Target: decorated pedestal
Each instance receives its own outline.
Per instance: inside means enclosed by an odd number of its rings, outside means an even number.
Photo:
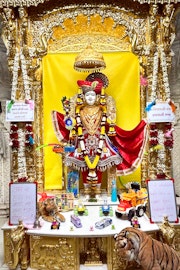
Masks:
[[[28,239],[28,247],[27,252],[30,251],[30,267],[34,269],[59,269],[63,266],[64,269],[79,270],[81,265],[107,265],[107,270],[115,270],[124,269],[124,262],[119,259],[114,248],[115,243],[114,239],[114,235],[119,232],[124,228],[130,226],[130,222],[126,219],[119,219],[115,216],[114,212],[117,206],[118,205],[112,204],[110,199],[108,199],[108,204],[112,207],[112,212],[107,216],[101,216],[99,209],[102,205],[102,201],[98,204],[83,202],[88,210],[88,215],[84,215],[78,216],[83,226],[79,228],[73,225],[71,221],[71,217],[74,211],[64,212],[65,222],[60,223],[59,229],[51,229],[51,223],[43,220],[40,220],[42,227],[38,228],[29,228],[26,232]],[[12,246],[10,237],[12,226],[6,224],[2,227],[4,234],[5,262],[9,266],[12,259],[11,255],[12,253]],[[147,216],[144,216],[138,219],[142,230],[153,235],[155,238],[159,229],[156,224],[151,224]],[[102,229],[96,228],[96,223],[101,221],[105,218],[109,218],[113,221]],[[27,259],[27,266],[28,264],[28,257]]]

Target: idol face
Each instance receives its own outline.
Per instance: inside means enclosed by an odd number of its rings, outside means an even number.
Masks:
[[[95,91],[91,90],[93,91],[90,91],[86,92],[84,96],[85,100],[88,105],[94,105],[96,101],[96,95]]]

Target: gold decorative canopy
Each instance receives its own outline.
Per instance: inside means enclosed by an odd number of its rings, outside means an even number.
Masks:
[[[4,7],[8,7],[25,6],[23,7],[37,6],[42,3],[49,2],[51,2],[51,0],[0,0],[0,8]],[[174,3],[175,4],[180,2],[180,0],[134,0],[134,2],[139,2],[141,4],[168,4]],[[78,1],[76,2],[82,4],[85,2],[83,1]],[[58,2],[62,2],[64,1],[60,1]]]
[[[103,55],[95,50],[93,48],[91,45],[89,45],[75,58],[74,69],[78,71],[87,72],[99,71],[107,67],[104,61]]]
[[[37,6],[38,4],[46,2],[48,0],[0,0],[0,8],[5,7],[10,7],[23,6],[28,7],[33,6]]]

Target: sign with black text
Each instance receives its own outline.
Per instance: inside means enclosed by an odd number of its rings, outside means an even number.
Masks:
[[[177,208],[176,204],[176,200],[174,186],[174,180],[172,179],[165,179],[165,180],[158,179],[156,180],[149,180],[147,181],[148,193],[149,200],[150,214],[150,221],[159,223],[163,222],[164,217],[167,216],[170,223],[171,222],[178,222]]]
[[[7,101],[6,104],[6,121],[13,122],[30,122],[34,121],[34,101],[30,100],[31,101],[23,102],[24,101],[20,102]]]
[[[24,182],[26,183],[10,183],[9,186],[9,197],[10,195],[9,204],[10,202],[9,210],[10,208],[9,223],[10,225],[14,225],[19,224],[19,221],[23,221],[23,223],[28,224],[34,224],[36,217],[37,197],[37,183],[29,183]]]
[[[170,105],[166,102],[158,102],[153,106],[152,106],[150,110],[147,113],[148,122],[152,123],[169,122],[173,122],[175,118],[175,117],[174,113],[173,113]]]

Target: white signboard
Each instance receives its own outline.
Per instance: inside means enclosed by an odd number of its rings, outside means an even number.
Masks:
[[[9,223],[10,225],[14,225],[18,224],[20,220],[27,224],[33,224],[36,218],[37,197],[37,183],[10,183],[9,188],[10,188],[9,192],[10,196],[10,201],[9,199],[10,204],[9,209],[10,207]]]
[[[174,180],[172,179],[164,180],[158,179],[156,180],[148,180],[147,183],[149,200],[150,214],[150,221],[159,223],[158,222],[162,223],[165,216],[169,216],[168,217],[169,222],[178,222],[177,208],[176,203],[175,193],[174,186]]]
[[[152,123],[169,122],[173,122],[175,117],[174,113],[173,113],[170,105],[166,102],[159,102],[152,106],[151,109],[147,112],[147,116],[148,122]]]
[[[6,121],[13,122],[29,122],[34,121],[34,101],[30,100],[32,101],[24,102],[18,102],[12,103],[12,101],[7,101],[6,104]]]

